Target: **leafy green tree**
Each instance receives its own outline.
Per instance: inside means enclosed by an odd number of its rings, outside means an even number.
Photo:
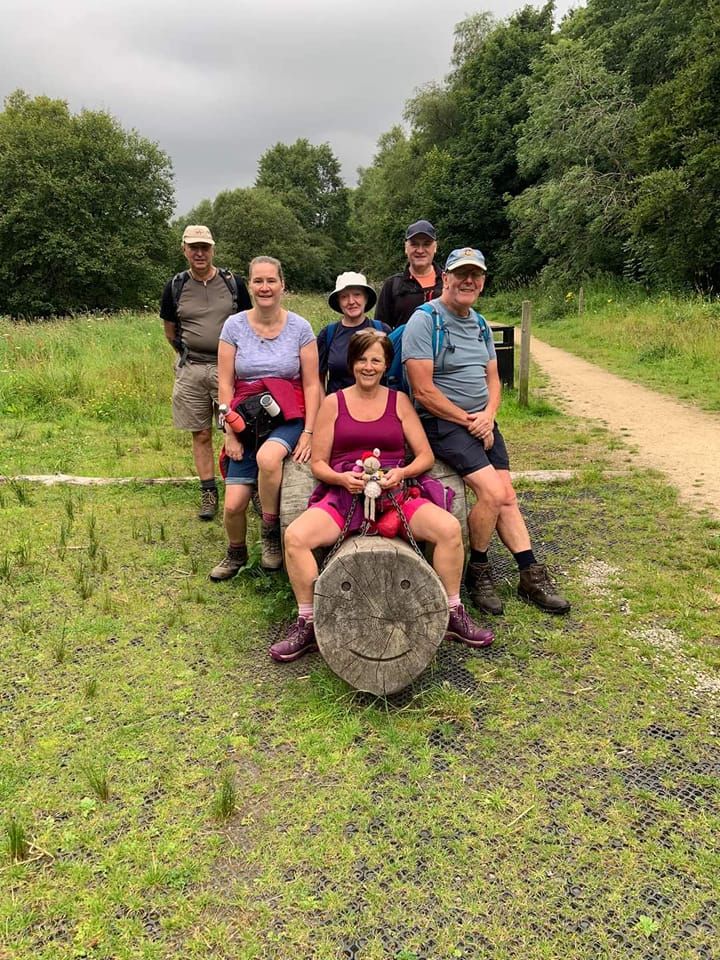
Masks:
[[[403,236],[408,223],[428,215],[418,188],[424,162],[400,127],[396,126],[379,138],[377,152],[371,167],[360,170],[359,184],[353,199],[351,261],[378,281],[403,264]]]
[[[541,10],[524,7],[505,22],[495,23],[486,17],[476,15],[468,20],[474,30],[474,40],[468,42],[465,21],[457,27],[453,70],[449,77],[449,92],[457,109],[456,133],[442,144],[443,156],[434,157],[433,168],[426,170],[426,189],[433,197],[436,223],[449,246],[472,241],[484,248],[491,258],[494,274],[506,272],[503,263],[510,230],[506,208],[506,196],[518,194],[529,182],[519,171],[516,153],[517,129],[528,114],[527,96],[524,81],[531,71],[531,65],[551,39],[552,23],[552,4],[546,4]]]
[[[514,226],[513,265],[522,272],[531,272],[544,263],[553,276],[571,277],[601,272],[622,272],[625,261],[625,245],[629,234],[628,211],[633,201],[634,190],[632,165],[637,117],[635,105],[623,78],[606,70],[599,52],[580,40],[563,40],[545,51],[545,57],[537,63],[532,77],[526,84],[529,112],[518,143],[518,158],[522,174],[537,181],[510,202],[509,212]]]
[[[671,54],[675,72],[670,78],[654,86],[640,107],[638,159],[638,199],[631,215],[631,249],[637,260],[642,276],[656,283],[690,284],[707,289],[716,289],[720,283],[720,237],[717,226],[720,221],[720,50],[718,43],[719,4],[715,2],[700,8]]]
[[[172,259],[172,234],[168,222],[174,201],[170,159],[156,145],[132,131],[126,132],[109,113],[85,110],[73,116],[64,101],[40,97],[32,99],[20,90],[8,97],[0,117],[0,314],[35,316],[66,313],[82,309],[133,307],[153,302]]]
[[[522,79],[529,74],[532,62],[552,36],[552,4],[539,11],[526,7],[507,22],[497,23],[489,13],[478,13],[457,24],[451,70],[443,84],[434,83],[421,88],[405,107],[405,119],[411,128],[409,136],[398,126],[381,137],[372,166],[362,171],[351,218],[354,251],[366,251],[366,260],[375,275],[383,276],[402,264],[402,231],[409,221],[423,217],[431,219],[439,230],[443,254],[459,243],[475,242],[491,250],[495,265],[510,231],[505,209],[505,194],[518,192],[527,183],[518,177],[516,157],[516,126],[528,115]]]
[[[282,261],[288,285],[295,289],[324,289],[330,286],[331,269],[328,264],[328,250],[308,234],[295,215],[276,194],[265,188],[246,188],[222,192],[216,197],[206,221],[213,231],[217,244],[216,261],[245,273],[251,258],[260,255],[275,256]]]
[[[346,242],[349,211],[348,191],[342,179],[340,165],[329,144],[314,145],[304,138],[290,145],[278,143],[263,154],[258,163],[258,172],[255,186],[273,191],[294,214],[306,230],[327,236],[340,246]]]
[[[676,70],[675,59],[677,46],[687,35],[689,26],[709,8],[706,0],[604,0],[588,0],[587,5],[573,11],[561,25],[561,36],[571,39],[583,39],[588,46],[600,54],[608,71],[623,75],[636,102],[640,102],[657,86],[672,78]]]

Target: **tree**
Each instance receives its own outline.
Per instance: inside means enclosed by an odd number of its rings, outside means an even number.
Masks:
[[[634,196],[632,157],[635,153],[637,112],[624,78],[605,69],[600,53],[580,40],[563,40],[545,51],[545,57],[537,62],[531,79],[526,84],[529,113],[518,142],[518,158],[522,174],[537,181],[510,202],[509,211],[514,227],[514,267],[529,273],[545,262],[554,276],[572,277],[601,272],[622,273],[625,263],[625,249],[629,234],[628,215]]]
[[[341,247],[347,242],[347,224],[349,212],[348,191],[341,177],[340,164],[328,143],[315,146],[303,138],[290,145],[278,143],[263,154],[258,163],[258,172],[255,185],[273,191],[294,214],[305,229],[313,233],[325,235]]]
[[[377,152],[371,166],[360,170],[359,184],[353,198],[351,258],[365,273],[379,280],[400,267],[403,262],[403,236],[408,223],[428,216],[425,204],[426,197],[421,194],[419,184],[425,163],[399,125],[379,137]]]
[[[716,1],[699,10],[672,52],[673,76],[655,85],[639,108],[638,199],[631,216],[631,248],[637,259],[642,276],[655,282],[689,284],[706,289],[717,289],[720,279],[720,238],[717,227],[720,211],[720,56],[717,38],[720,7]]]
[[[72,116],[66,102],[42,97],[32,99],[19,90],[7,98],[0,119],[0,313],[33,316],[67,313],[75,310],[140,306],[155,299],[172,256],[172,235],[168,222],[173,204],[171,160],[157,146],[133,131],[126,132],[109,113],[84,110]]]
[[[282,261],[287,283],[294,289],[327,289],[331,284],[333,267],[328,265],[328,249],[310,237],[293,212],[271,191],[265,188],[246,188],[222,192],[215,198],[210,215],[206,219],[217,241],[217,263],[228,265],[245,273],[250,260],[257,255],[275,256]]]

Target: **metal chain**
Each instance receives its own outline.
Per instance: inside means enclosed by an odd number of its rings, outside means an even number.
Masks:
[[[336,541],[326,556],[320,568],[321,573],[346,539],[360,494],[354,494],[347,513],[343,527]],[[400,519],[409,544],[423,561],[428,562],[426,557],[414,537],[406,517],[394,495],[391,491],[385,491]],[[370,521],[365,519],[357,532],[357,536],[367,536],[371,525]]]
[[[427,563],[427,559],[420,548],[412,533],[407,519],[395,497],[391,491],[387,491],[388,496],[400,518],[406,535],[410,544],[416,553]]]
[[[353,494],[352,498],[343,527],[336,541],[325,558],[320,568],[320,572],[322,572],[330,560],[339,549],[346,538],[348,533],[359,497],[359,494]]]

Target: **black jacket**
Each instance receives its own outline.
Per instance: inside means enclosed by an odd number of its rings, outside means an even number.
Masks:
[[[378,300],[374,315],[375,319],[385,323],[393,329],[405,323],[419,306],[435,298],[439,297],[442,292],[442,271],[437,265],[433,264],[436,276],[435,283],[432,288],[424,289],[412,275],[408,266],[402,273],[395,274],[384,281]]]

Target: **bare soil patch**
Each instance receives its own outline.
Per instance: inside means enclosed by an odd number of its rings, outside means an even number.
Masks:
[[[533,336],[530,354],[550,380],[552,393],[567,413],[602,422],[612,433],[621,437],[635,449],[634,462],[638,465],[655,469],[663,473],[685,502],[698,509],[705,509],[720,517],[720,418],[621,378],[567,352],[544,343]]]

